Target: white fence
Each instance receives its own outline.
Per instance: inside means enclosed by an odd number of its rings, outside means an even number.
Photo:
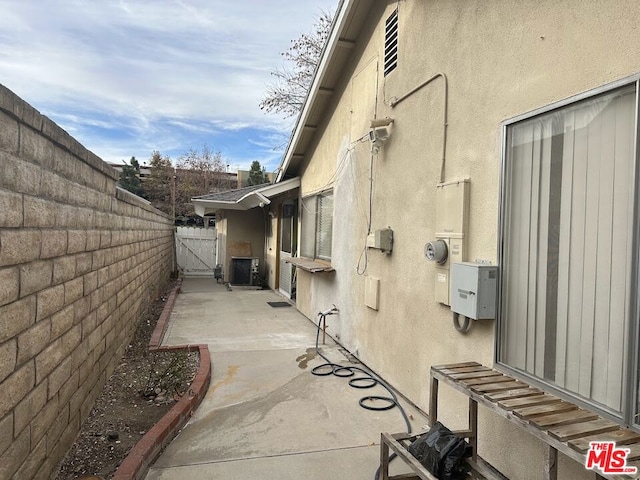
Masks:
[[[178,267],[184,271],[185,275],[192,275],[213,276],[216,263],[216,242],[217,240],[216,229],[211,228],[177,227],[176,236],[176,252]]]

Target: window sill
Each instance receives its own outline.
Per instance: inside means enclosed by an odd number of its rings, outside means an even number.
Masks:
[[[302,257],[285,258],[284,261],[293,265],[305,271],[312,273],[318,273],[331,272],[336,271],[330,264]]]

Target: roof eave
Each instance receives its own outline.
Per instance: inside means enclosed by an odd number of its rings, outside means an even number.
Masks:
[[[286,173],[306,122],[310,114],[313,105],[318,95],[322,81],[330,67],[332,59],[337,48],[341,35],[348,25],[347,19],[354,6],[360,0],[343,0],[339,7],[339,10],[328,40],[317,68],[315,72],[313,80],[302,109],[299,115],[282,161],[279,167],[276,182],[280,182]]]
[[[250,192],[245,195],[236,201],[206,200],[204,199],[192,198],[192,202],[194,206],[195,213],[201,217],[219,210],[249,210],[253,208],[265,206],[271,203],[270,199],[276,196],[299,187],[300,185],[300,178],[296,177],[282,182],[278,184],[268,185],[264,187]]]

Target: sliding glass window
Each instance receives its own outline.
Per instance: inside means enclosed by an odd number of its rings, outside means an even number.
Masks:
[[[499,328],[497,355],[499,363],[592,405],[614,416],[629,419],[628,397],[633,391],[626,380],[633,361],[632,342],[627,342],[635,320],[633,312],[635,296],[634,242],[636,139],[636,81],[559,107],[505,124],[501,220],[501,266]]]

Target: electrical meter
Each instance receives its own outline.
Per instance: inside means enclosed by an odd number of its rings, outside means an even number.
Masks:
[[[433,261],[441,265],[445,263],[447,259],[448,255],[448,249],[447,245],[445,241],[441,239],[429,242],[425,245],[425,255],[428,260]]]
[[[469,189],[470,183],[469,179],[462,179],[436,185],[435,200],[435,239],[425,245],[424,253],[427,259],[436,263],[433,269],[435,277],[435,301],[445,305],[450,305],[450,288],[449,281],[450,265],[455,262],[461,262],[465,259],[466,253],[465,245],[468,222]]]

